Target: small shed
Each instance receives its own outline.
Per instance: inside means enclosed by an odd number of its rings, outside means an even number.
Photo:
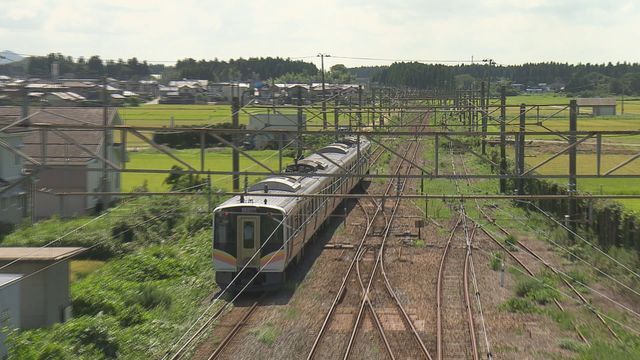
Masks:
[[[21,329],[30,329],[50,326],[56,323],[63,322],[71,317],[71,301],[69,287],[69,259],[87,249],[75,247],[45,247],[41,248],[23,247],[0,247],[0,273],[9,274],[21,274],[22,278],[18,281],[13,281],[20,283],[19,297],[20,307],[19,325]]]
[[[21,274],[0,274],[0,314],[2,314],[2,318],[0,320],[0,358],[4,358],[7,354],[7,349],[5,344],[8,334],[4,332],[20,328],[20,315],[21,311],[20,296],[20,282]]]
[[[577,98],[578,113],[583,113],[583,108],[591,108],[590,114],[593,116],[616,116],[616,98]]]
[[[281,143],[285,146],[296,134],[282,134],[281,139],[278,139],[277,134],[269,132],[271,130],[282,130],[297,131],[298,127],[298,119],[296,114],[256,114],[250,116],[249,123],[246,129],[253,130],[264,130],[265,132],[260,134],[256,134],[251,137],[251,144],[253,149],[264,149],[270,147],[275,148],[279,148]],[[302,130],[306,130],[306,115],[302,114]]]

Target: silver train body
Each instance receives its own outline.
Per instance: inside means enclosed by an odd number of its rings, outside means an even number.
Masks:
[[[300,260],[305,246],[343,199],[339,197],[296,197],[297,194],[345,194],[350,192],[369,171],[371,143],[362,136],[359,145],[354,138],[346,138],[323,148],[287,168],[288,172],[309,173],[304,176],[292,176],[280,175],[268,177],[250,187],[245,195],[232,197],[216,208],[213,214],[213,264],[216,271],[216,282],[221,287],[259,289],[276,287],[284,282],[286,269],[296,258]],[[332,177],[318,175],[344,173],[341,167],[361,176],[353,177],[344,176]],[[286,194],[291,196],[272,196],[275,194]],[[240,276],[232,282],[240,271]]]

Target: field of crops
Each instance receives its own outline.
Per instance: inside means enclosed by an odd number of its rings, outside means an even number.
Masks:
[[[166,155],[150,150],[129,153],[130,160],[127,166],[133,169],[169,169],[174,165],[183,166]],[[122,173],[122,191],[130,191],[146,182],[149,191],[168,191],[168,186],[162,182],[168,176],[164,174]],[[226,148],[213,151],[207,151],[205,155],[205,169],[212,171],[231,171],[231,149]],[[279,162],[278,151],[270,150],[250,151],[251,155],[277,172]],[[176,150],[172,152],[182,160],[196,168],[200,168],[200,150]],[[212,187],[231,190],[231,176],[212,176]],[[247,158],[240,155],[240,171],[267,171]],[[290,162],[291,158],[283,158],[283,166]],[[249,177],[250,183],[256,180],[256,177]],[[243,185],[244,179],[240,180]]]

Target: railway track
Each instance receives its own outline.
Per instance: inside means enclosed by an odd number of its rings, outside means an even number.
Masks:
[[[458,208],[458,217],[451,229],[442,253],[437,278],[436,305],[437,313],[437,359],[479,359],[474,316],[469,289],[469,275],[471,263],[471,250],[476,231],[475,225],[470,231],[466,219],[466,211],[462,202]],[[454,180],[456,187],[460,193],[458,181]]]
[[[573,293],[577,295],[581,302],[591,309],[590,304],[578,290],[552,267],[534,251],[521,242],[517,242],[517,245],[543,264],[544,266],[548,268],[561,279],[566,286],[570,288]],[[531,269],[525,265],[523,261],[512,251],[502,244],[494,235],[489,232],[474,219],[468,217],[468,219],[474,223],[476,228],[480,228],[483,233],[493,242],[497,244],[506,253],[531,277],[536,277]],[[474,199],[475,204],[478,214],[495,227],[506,236],[511,236],[510,232],[496,222],[495,218],[489,215],[482,207],[477,199]],[[618,341],[621,340],[616,333],[608,324],[602,316],[596,312],[592,312],[597,316],[599,320]],[[590,343],[576,324],[572,325],[578,336],[589,347]],[[554,297],[553,302],[560,311],[565,312],[565,310],[561,303]],[[469,173],[463,157],[461,157],[461,162],[464,172]],[[466,179],[468,185],[472,186],[471,179]]]
[[[236,335],[239,331],[247,322],[249,318],[255,311],[259,304],[259,301],[255,301],[240,317],[234,324],[215,350],[210,355],[207,360],[211,360],[216,359],[222,354],[231,341]]]
[[[384,265],[385,246],[400,203],[399,198],[391,202],[391,211],[387,214],[385,204],[375,202],[358,204],[366,214],[367,225],[362,237],[358,243],[354,256],[344,276],[340,287],[330,307],[307,357],[308,359],[319,358],[334,357],[349,358],[356,346],[358,336],[361,332],[366,314],[370,315],[372,324],[379,336],[379,340],[388,356],[393,360],[400,357],[432,359],[419,334],[389,281]],[[410,156],[415,159],[419,146],[417,141],[405,147],[403,158]],[[399,174],[404,170],[407,174],[412,170],[412,166],[401,159],[393,174]],[[355,319],[351,321],[350,328],[344,327],[344,317],[340,318],[341,315],[353,313],[356,309]],[[399,196],[404,190],[406,182],[396,183],[396,191]],[[383,194],[388,195],[393,191],[393,183],[389,182]],[[398,324],[387,319],[392,317],[401,319],[401,331],[397,330]],[[376,226],[382,225],[382,233],[375,233]],[[338,333],[346,333],[347,328],[349,335],[345,345],[345,337]],[[340,354],[334,352],[339,348]],[[408,349],[411,343],[414,348]],[[331,330],[335,334],[328,334]]]

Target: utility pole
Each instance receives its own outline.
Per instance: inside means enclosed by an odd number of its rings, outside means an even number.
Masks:
[[[524,194],[524,179],[522,178],[525,168],[525,141],[526,119],[526,105],[521,103],[520,107],[519,128],[517,147],[517,161],[518,183],[518,195]]]
[[[504,194],[506,190],[507,179],[503,177],[507,174],[506,147],[506,134],[505,136],[506,128],[506,86],[501,86],[501,92],[500,96],[501,102],[500,129],[500,176],[501,174],[500,183],[500,192]]]
[[[484,59],[482,60],[483,62],[488,64],[489,67],[488,72],[488,85],[486,102],[487,104],[486,106],[488,110],[489,102],[491,97],[490,92],[491,94],[491,74],[492,66],[496,65],[495,61],[493,59],[489,58],[490,59]]]
[[[323,129],[327,129],[327,123],[326,104],[325,83],[324,57],[330,57],[331,55],[320,53],[316,56],[321,58],[321,70],[322,92],[322,105],[323,125]]]
[[[573,241],[574,239],[574,234],[577,230],[576,216],[577,214],[577,203],[574,196],[577,190],[577,180],[576,176],[577,170],[577,150],[575,145],[577,138],[575,133],[577,130],[577,100],[570,100],[570,114],[568,142],[571,147],[569,151],[569,176],[568,191],[570,196],[568,203],[568,213],[569,227],[571,230],[569,233],[569,239]]]
[[[488,118],[486,109],[485,104],[486,106],[486,84],[483,80],[481,83],[481,97],[480,102],[481,102],[482,120],[482,124],[481,129],[482,133],[482,140],[481,151],[482,155],[486,155],[486,142],[487,122]]]
[[[103,133],[103,144],[102,148],[103,152],[102,171],[102,192],[105,193],[102,197],[102,202],[103,210],[107,208],[110,200],[108,195],[105,194],[109,191],[109,182],[107,170],[107,164],[106,162],[109,158],[109,151],[110,143],[108,125],[108,115],[109,95],[107,89],[107,79],[105,75],[102,82],[103,88],[103,124],[104,128]],[[62,212],[60,214],[62,217]]]
[[[302,146],[302,134],[301,134],[303,122],[302,98],[302,88],[298,86],[297,97],[298,97],[297,102],[297,151],[295,161],[295,163],[302,158],[303,151]],[[326,129],[326,122],[325,127]],[[326,113],[325,114],[326,117]]]
[[[240,189],[239,156],[238,147],[240,144],[239,135],[233,135],[232,160],[232,170],[233,174],[232,177],[233,191],[237,193]],[[233,96],[232,101],[232,129],[239,129],[239,112],[240,108],[239,103],[239,96]]]

